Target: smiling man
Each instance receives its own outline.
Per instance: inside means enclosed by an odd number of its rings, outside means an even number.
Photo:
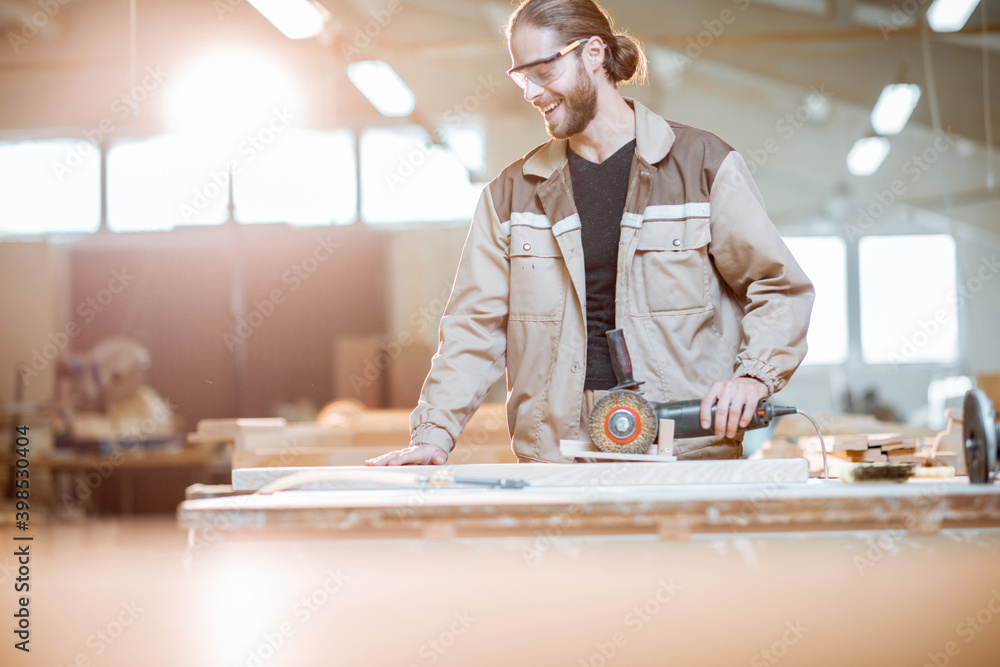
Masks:
[[[441,322],[439,348],[411,419],[411,447],[370,460],[369,465],[443,464],[467,422],[496,380],[506,371],[508,424],[519,461],[567,462],[559,451],[559,439],[586,438],[589,411],[598,397],[616,384],[604,332],[621,327],[629,344],[634,373],[650,401],[701,399],[704,425],[716,404],[715,437],[681,439],[674,446],[680,459],[741,457],[741,434],[759,400],[783,388],[803,358],[814,291],[766,215],[763,202],[740,155],[713,134],[665,120],[618,91],[617,84],[645,78],[645,58],[639,45],[625,34],[614,34],[610,17],[592,0],[525,0],[510,17],[506,30],[512,66],[507,72],[542,116],[551,139],[508,167],[485,188],[470,229],[449,303]]]

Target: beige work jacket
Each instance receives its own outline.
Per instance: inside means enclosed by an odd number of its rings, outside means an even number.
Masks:
[[[635,374],[648,400],[661,401],[701,398],[713,382],[744,376],[760,379],[772,394],[784,386],[806,353],[806,334],[814,293],[810,282],[770,222],[761,197],[741,156],[713,134],[664,120],[633,100],[626,100],[635,110],[637,143],[621,225],[616,293],[616,326],[624,330]],[[520,461],[563,462],[558,440],[578,438],[586,363],[585,275],[580,220],[575,207],[564,139],[546,142],[507,168],[484,189],[468,234],[450,298],[440,324],[439,347],[411,418],[412,444],[433,443],[450,453],[465,424],[506,369],[507,376],[507,413],[513,448]],[[675,450],[681,459],[739,457],[741,441],[695,438],[676,441]]]

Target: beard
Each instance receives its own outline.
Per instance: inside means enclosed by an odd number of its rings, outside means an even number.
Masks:
[[[560,126],[546,121],[546,131],[553,139],[566,139],[584,131],[590,123],[596,117],[597,109],[597,91],[596,86],[585,74],[582,70],[578,70],[576,80],[570,90],[564,95],[561,103],[566,114]]]

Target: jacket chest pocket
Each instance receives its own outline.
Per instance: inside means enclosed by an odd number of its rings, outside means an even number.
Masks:
[[[509,250],[510,262],[510,318],[524,320],[561,320],[565,301],[564,289],[566,278],[566,270],[561,251],[551,230],[518,225],[512,226]]]
[[[691,219],[682,221],[668,221],[646,220],[642,225],[633,262],[633,278],[631,282],[634,308],[641,313],[673,313],[707,308],[709,304],[708,278],[709,272],[708,245],[711,239],[709,219]]]

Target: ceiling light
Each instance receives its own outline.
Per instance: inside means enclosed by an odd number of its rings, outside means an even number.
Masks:
[[[890,84],[884,88],[871,114],[871,125],[875,132],[881,135],[891,135],[899,133],[906,124],[920,98],[921,90],[917,84]]]
[[[973,11],[977,6],[980,0],[935,0],[927,11],[926,16],[929,25],[935,32],[952,32],[962,29]]]
[[[847,165],[851,174],[855,176],[867,176],[873,174],[880,167],[888,153],[890,147],[888,139],[881,137],[866,137],[858,140],[851,149],[847,157]]]
[[[357,89],[384,115],[394,117],[410,115],[415,107],[415,96],[390,65],[381,61],[361,61],[348,64],[348,76]]]
[[[252,5],[279,30],[290,39],[303,39],[313,37],[321,32],[327,17],[315,4],[305,0],[248,0]]]
[[[295,79],[282,65],[258,51],[239,48],[229,48],[208,53],[186,65],[174,76],[166,96],[166,118],[171,131],[201,135],[206,141],[228,142],[244,140],[262,131],[283,125],[286,117],[298,119],[302,112],[302,96]]]

